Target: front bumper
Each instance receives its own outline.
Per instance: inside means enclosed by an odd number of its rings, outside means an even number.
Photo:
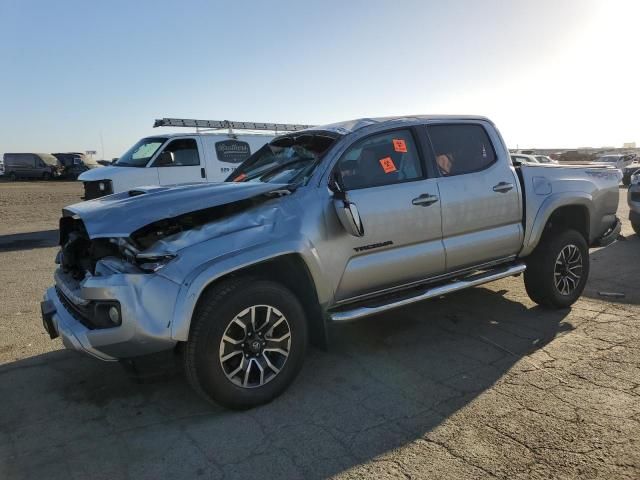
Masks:
[[[174,348],[177,342],[171,338],[172,315],[179,286],[171,281],[155,275],[129,275],[124,274],[104,277],[92,277],[82,282],[78,293],[83,299],[100,301],[115,300],[120,303],[122,314],[122,325],[109,328],[92,328],[80,322],[76,315],[66,306],[73,300],[63,293],[64,289],[52,287],[47,290],[41,305],[43,326],[52,339],[60,336],[66,348],[82,352],[104,361],[114,361],[127,358],[132,358]]]
[[[87,335],[91,331],[76,320],[63,305],[57,295],[55,288],[53,287],[47,290],[41,303],[43,326],[52,339],[61,337],[63,344],[67,349],[79,351],[90,355],[104,361],[117,361],[118,359],[95,348]]]

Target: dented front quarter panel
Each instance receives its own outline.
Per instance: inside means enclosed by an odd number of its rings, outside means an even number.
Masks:
[[[175,306],[171,330],[171,338],[180,341],[187,341],[192,315],[198,300],[206,287],[216,280],[230,273],[283,255],[294,254],[302,258],[316,286],[318,298],[321,305],[328,303],[332,293],[327,289],[316,250],[305,231],[305,223],[317,225],[321,210],[314,208],[304,208],[304,193],[299,190],[293,195],[270,200],[249,210],[164,239],[151,248],[158,253],[167,252],[177,253],[177,258],[158,271],[159,275],[181,285]]]

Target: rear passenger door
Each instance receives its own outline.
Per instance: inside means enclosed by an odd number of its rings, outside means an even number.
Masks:
[[[193,183],[206,181],[206,174],[200,153],[201,149],[198,144],[199,138],[188,137],[190,138],[176,138],[167,143],[163,150],[157,154],[153,162],[152,167],[157,167],[160,185],[169,185],[185,183]]]
[[[445,267],[441,230],[441,218],[437,179],[429,178],[413,129],[400,129],[375,134],[358,141],[346,150],[337,164],[349,200],[356,204],[364,227],[364,236],[356,237],[345,234],[336,242],[334,254],[344,256],[345,269],[336,291],[336,300],[341,301],[418,281],[443,272]]]
[[[449,272],[505,258],[517,254],[521,247],[523,238],[521,193],[518,180],[509,158],[495,129],[484,122],[438,123],[428,125],[426,129],[435,157],[442,213],[442,229],[444,246],[446,253],[446,267]]]

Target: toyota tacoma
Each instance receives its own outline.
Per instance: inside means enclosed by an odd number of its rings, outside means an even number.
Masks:
[[[307,129],[276,137],[241,164],[224,183],[142,187],[69,206],[63,210],[55,284],[47,290],[41,306],[44,326],[52,338],[61,337],[65,346],[106,361],[129,360],[166,350],[178,353],[191,386],[205,397],[232,408],[246,408],[268,402],[286,389],[301,368],[308,342],[326,346],[329,325],[363,319],[420,301],[522,273],[526,290],[532,301],[549,308],[569,308],[581,295],[589,274],[589,247],[614,242],[621,228],[617,218],[619,170],[606,166],[570,166],[515,163],[492,121],[477,116],[412,116],[355,120]]]

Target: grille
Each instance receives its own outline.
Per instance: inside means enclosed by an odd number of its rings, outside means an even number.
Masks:
[[[112,180],[99,180],[97,181],[92,181],[84,182],[84,200],[90,200],[114,193],[113,192]],[[104,188],[102,190],[99,186],[102,184]]]
[[[79,306],[70,301],[62,292],[57,286],[55,288],[57,296],[66,309],[76,320],[89,329],[93,329],[95,328],[91,323],[89,319],[89,314],[88,310],[84,307]]]

